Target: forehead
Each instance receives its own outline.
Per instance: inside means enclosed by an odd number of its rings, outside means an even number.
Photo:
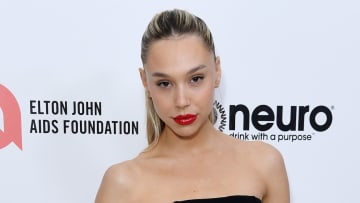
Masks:
[[[165,39],[158,40],[152,43],[149,49],[147,62],[144,66],[147,71],[173,71],[180,70],[187,71],[187,70],[197,66],[202,65],[208,66],[214,59],[213,54],[205,45],[202,38],[197,35],[192,34],[190,35],[173,36]]]

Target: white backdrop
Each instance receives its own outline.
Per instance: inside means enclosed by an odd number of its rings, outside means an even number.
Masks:
[[[330,202],[354,202],[360,185],[359,130],[360,84],[359,80],[360,50],[359,4],[356,0],[334,1],[317,0],[293,1],[278,0],[272,1],[137,1],[119,2],[110,0],[96,1],[75,0],[55,1],[36,0],[26,1],[6,1],[0,1],[0,84],[6,87],[15,97],[21,110],[22,149],[11,143],[0,149],[0,202],[8,203],[33,202],[93,202],[104,171],[112,164],[133,158],[146,146],[143,90],[139,78],[138,69],[141,65],[140,56],[140,39],[147,24],[154,14],[165,9],[180,8],[188,10],[203,18],[211,29],[215,38],[217,53],[221,57],[223,72],[222,84],[217,93],[218,111],[223,110],[224,131],[230,134],[256,134],[260,132],[250,121],[249,130],[242,128],[244,118],[239,111],[235,117],[236,128],[232,130],[229,125],[231,115],[230,106],[243,105],[248,108],[252,117],[257,117],[253,110],[263,104],[275,112],[273,126],[263,134],[263,140],[277,147],[283,154],[288,172],[293,203]],[[333,117],[329,127],[320,133],[310,125],[310,114],[317,106],[325,106]],[[283,116],[284,123],[289,122],[291,105],[298,109],[309,106],[309,112],[305,114],[303,122],[296,117],[296,131],[282,131],[275,124]],[[104,126],[100,133],[78,132],[77,126],[88,121],[101,122]],[[72,115],[74,101],[79,105],[97,105],[99,110]],[[277,141],[280,135],[307,135],[311,140]],[[315,115],[315,123],[323,126],[330,118],[321,112]],[[3,113],[6,106],[0,106],[0,129],[6,133]],[[279,116],[276,111],[279,105],[285,111]],[[63,104],[63,110],[55,108],[59,104]],[[4,143],[5,134],[1,136],[0,143]],[[4,101],[9,98],[0,95],[0,99]],[[304,129],[297,129],[303,123]],[[274,134],[275,140],[269,138]]]

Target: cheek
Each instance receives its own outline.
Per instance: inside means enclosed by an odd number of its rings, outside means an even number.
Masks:
[[[154,108],[156,112],[160,117],[162,116],[162,112],[167,112],[167,110],[169,107],[169,98],[164,96],[164,94],[158,91],[152,91],[151,88],[149,88],[150,94],[154,107]]]
[[[153,103],[156,110],[160,110],[166,108],[167,104],[166,105],[166,101],[167,100],[163,99],[157,97],[153,97]]]
[[[205,88],[200,91],[197,91],[196,96],[196,102],[199,106],[201,108],[207,111],[209,109],[213,110],[212,109],[213,102],[214,96],[214,89],[211,84],[209,84],[203,87]]]

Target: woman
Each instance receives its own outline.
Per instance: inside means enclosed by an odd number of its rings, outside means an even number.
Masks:
[[[141,57],[144,69],[140,69],[140,76],[146,93],[147,117],[147,128],[149,147],[134,159],[110,167],[105,174],[96,198],[96,203],[111,203],[115,202],[136,203],[207,202],[289,203],[289,187],[285,168],[281,154],[271,146],[262,142],[247,142],[238,140],[222,133],[213,127],[212,116],[214,91],[219,85],[221,77],[220,59],[216,55],[212,35],[204,22],[199,18],[185,11],[176,9],[157,14],[149,24],[142,38]]]

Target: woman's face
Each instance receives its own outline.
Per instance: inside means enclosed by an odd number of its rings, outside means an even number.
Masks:
[[[140,70],[141,76],[144,86],[152,99],[156,112],[165,124],[165,131],[168,128],[175,134],[182,137],[187,137],[195,135],[201,129],[205,126],[212,126],[208,117],[212,110],[214,89],[219,85],[221,72],[219,58],[214,59],[214,54],[208,50],[200,37],[196,35],[189,34],[156,41],[150,46],[146,64],[144,64],[144,70]]]

